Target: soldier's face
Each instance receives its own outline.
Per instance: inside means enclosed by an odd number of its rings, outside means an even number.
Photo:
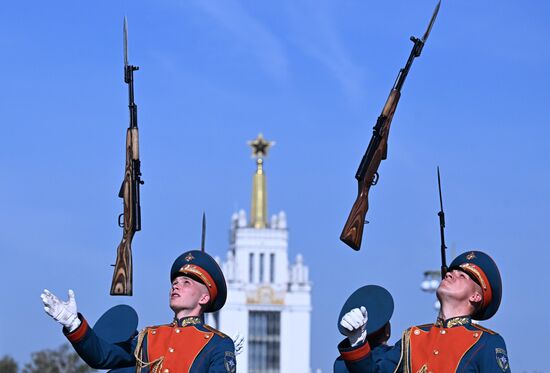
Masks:
[[[481,300],[481,287],[473,281],[469,275],[462,271],[458,270],[453,270],[446,273],[445,277],[441,282],[437,291],[438,296],[442,301],[446,298],[451,298],[458,301],[462,300],[472,302],[477,302]]]
[[[207,288],[205,285],[187,276],[180,276],[175,278],[170,289],[170,308],[177,314],[182,311],[186,314],[178,317],[191,316],[197,316],[202,304],[206,304],[209,300],[209,296]]]

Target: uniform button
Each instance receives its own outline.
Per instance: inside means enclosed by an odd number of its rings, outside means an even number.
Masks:
[[[443,330],[443,328],[440,332],[440,334],[446,334],[446,330]]]
[[[479,335],[477,332],[473,334],[474,338],[477,338]]]
[[[209,339],[211,337],[209,335],[205,335],[205,339]]]
[[[169,373],[169,369],[164,369],[163,373]]]
[[[433,353],[434,355],[438,355],[439,353],[439,351],[438,350],[434,350]]]
[[[176,334],[177,333],[180,333],[180,329],[175,329]]]
[[[174,351],[174,348],[171,348],[171,347],[167,350],[171,353],[175,352]]]
[[[419,335],[420,333],[420,332],[418,329],[414,331],[415,336],[416,335]]]
[[[156,335],[156,330],[153,330],[151,333],[154,335],[155,333]]]

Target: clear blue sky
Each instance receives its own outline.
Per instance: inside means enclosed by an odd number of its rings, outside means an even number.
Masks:
[[[241,207],[248,210],[254,166],[246,141],[261,133],[277,143],[266,162],[270,213],[286,210],[289,222],[291,258],[302,252],[313,282],[312,347],[311,367],[330,371],[340,337],[335,326],[344,298],[359,286],[371,283],[384,285],[394,294],[396,307],[393,342],[407,326],[433,321],[432,297],[420,291],[423,270],[439,267],[436,166],[441,166],[447,219],[447,241],[456,253],[478,248],[492,255],[501,268],[504,285],[503,303],[497,315],[483,325],[501,332],[507,343],[513,371],[547,370],[550,282],[546,276],[550,253],[547,235],[550,185],[548,140],[549,126],[550,6],[544,1],[445,1],[422,56],[414,63],[392,126],[388,159],[381,164],[379,184],[371,190],[370,209],[361,252],[354,252],[337,239],[356,194],[355,171],[393,81],[411,51],[410,35],[422,36],[436,1],[285,1],[271,2],[237,1],[184,1],[6,2],[0,15],[0,171],[0,249],[2,254],[0,324],[0,354],[10,353],[23,364],[34,350],[58,347],[64,340],[59,327],[43,313],[39,295],[44,287],[65,297],[68,288],[74,288],[79,308],[92,321],[117,302],[125,301],[139,310],[142,326],[167,322],[171,317],[167,298],[169,265],[181,251],[199,246],[201,213],[207,211],[209,252],[225,256],[231,212]],[[142,200],[143,230],[134,237],[135,296],[128,299],[108,296],[116,247],[122,234],[115,221],[122,207],[117,195],[123,173],[125,131],[128,123],[127,94],[122,65],[122,16],[128,15],[130,61],[141,69],[135,74],[143,176]]]

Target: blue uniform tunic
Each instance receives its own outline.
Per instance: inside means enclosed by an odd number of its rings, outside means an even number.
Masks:
[[[89,327],[85,319],[79,314],[82,322],[78,329],[71,333],[65,332],[67,337],[77,352],[88,365],[96,369],[116,369],[128,367],[132,367],[135,371],[143,373],[180,373],[184,372],[195,373],[233,373],[237,370],[234,349],[234,344],[231,338],[201,322],[200,318],[194,317],[183,318],[166,325],[155,326],[146,328],[133,338],[123,343],[109,343],[97,336],[93,329]]]
[[[347,339],[342,342],[338,346],[343,360],[350,373],[367,372],[394,373],[392,372],[413,373],[421,372],[446,373],[454,372],[469,373],[479,372],[490,373],[506,373],[510,370],[505,343],[502,337],[496,333],[477,324],[472,324],[470,317],[459,317],[446,320],[439,319],[436,323],[412,327],[403,332],[403,338],[380,356],[371,351],[368,342],[355,347],[350,347]]]

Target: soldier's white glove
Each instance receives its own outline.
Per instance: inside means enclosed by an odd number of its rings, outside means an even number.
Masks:
[[[345,335],[348,337],[351,346],[354,347],[365,341],[367,335],[366,324],[368,319],[366,307],[362,306],[359,308],[353,309],[344,315],[341,319],[340,324],[346,331]]]
[[[238,331],[233,340],[235,348],[235,355],[238,355],[242,353],[244,349],[244,337]]]
[[[75,296],[73,290],[68,290],[68,302],[63,302],[48,290],[44,289],[43,293],[40,295],[43,302],[45,312],[62,325],[70,332],[76,330],[81,323],[77,313],[77,308],[75,300]]]

